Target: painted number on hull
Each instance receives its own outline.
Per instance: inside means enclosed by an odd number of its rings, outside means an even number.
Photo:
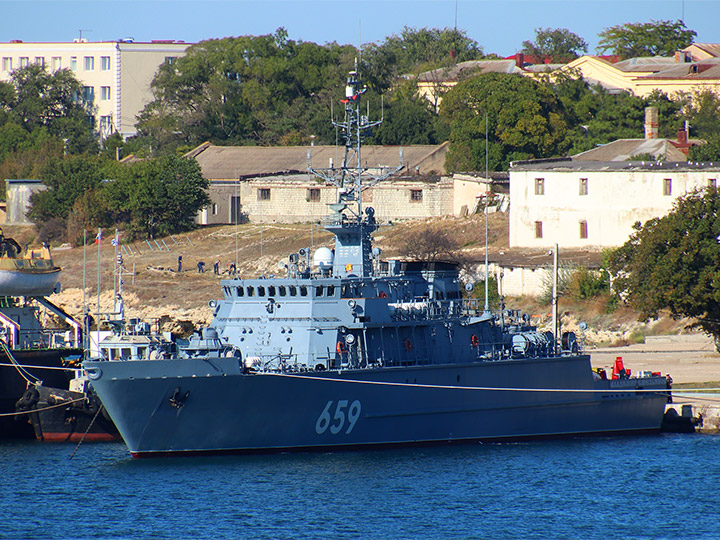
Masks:
[[[360,415],[361,409],[361,403],[357,400],[353,401],[348,407],[348,400],[341,400],[337,401],[337,405],[333,408],[334,401],[330,399],[316,421],[316,434],[324,434],[329,429],[331,434],[335,435],[341,432],[347,421],[347,428],[344,434],[349,434],[353,429]],[[334,415],[330,415],[334,408]]]

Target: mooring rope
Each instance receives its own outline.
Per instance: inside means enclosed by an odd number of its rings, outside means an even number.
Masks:
[[[29,414],[33,413],[40,412],[64,406],[74,403],[86,400],[88,398],[84,397],[62,402],[58,404],[37,409],[30,409],[25,411],[21,411],[10,413],[0,413],[0,417],[5,417],[19,415]]]
[[[30,373],[15,359],[9,348],[7,344],[4,340],[0,339],[0,346],[5,352],[12,363],[11,365],[17,369],[17,370],[26,382],[31,385],[35,385],[42,382],[41,380]]]
[[[101,404],[101,405],[96,412],[87,428],[76,446],[72,453],[68,459],[72,459],[80,447],[93,425],[96,419],[104,407],[105,406]]]
[[[470,386],[444,385],[434,385],[410,383],[331,378],[287,373],[268,372],[262,374],[282,377],[306,379],[328,382],[339,382],[353,384],[361,384],[418,388],[494,391],[517,392],[546,392],[569,393],[604,393],[623,392],[646,393],[657,393],[664,394],[671,392],[675,395],[680,395],[689,392],[720,392],[720,388],[689,388],[685,389],[659,388],[651,389],[626,387],[621,387],[598,389],[556,388],[537,388]]]

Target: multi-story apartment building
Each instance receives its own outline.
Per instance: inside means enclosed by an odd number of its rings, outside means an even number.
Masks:
[[[31,43],[15,40],[0,44],[0,80],[8,82],[13,70],[35,63],[42,65],[52,71],[69,68],[83,85],[86,98],[92,98],[97,108],[97,127],[104,138],[118,131],[124,137],[134,135],[137,115],[152,98],[150,84],[159,66],[166,62],[171,62],[183,55],[190,44],[172,40],[161,40],[144,43],[127,40],[96,42],[78,39],[72,42],[37,42]]]

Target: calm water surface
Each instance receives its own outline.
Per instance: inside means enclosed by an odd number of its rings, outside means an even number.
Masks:
[[[0,538],[459,538],[720,539],[720,436],[694,435],[665,435],[653,437],[614,438],[345,453],[132,460],[123,444],[84,444],[70,461],[74,445],[31,443],[0,443]]]

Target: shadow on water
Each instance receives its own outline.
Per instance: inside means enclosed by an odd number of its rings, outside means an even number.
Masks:
[[[720,437],[697,435],[664,435],[648,437],[621,437],[353,452],[276,454],[270,455],[132,459],[122,443],[83,444],[73,460],[67,460],[75,445],[17,443],[0,445],[3,493],[10,493],[0,505],[4,513],[11,511],[14,519],[0,522],[0,537],[175,538],[180,537],[211,538],[407,538],[716,538],[718,514],[713,499],[719,477]]]

